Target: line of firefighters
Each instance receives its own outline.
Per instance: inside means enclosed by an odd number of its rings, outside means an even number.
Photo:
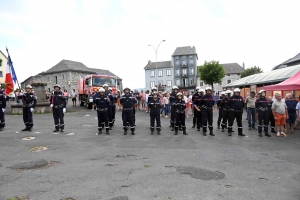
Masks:
[[[235,119],[237,122],[239,136],[243,136],[242,117],[244,106],[244,101],[240,94],[240,89],[236,88],[233,92],[229,90],[221,93],[221,97],[217,103],[219,108],[218,129],[222,128],[223,133],[227,127],[229,137],[234,132],[232,127]],[[195,93],[192,98],[194,105],[194,115],[192,128],[197,127],[197,131],[203,130],[203,135],[207,137],[207,130],[209,130],[209,135],[214,136],[213,129],[213,109],[215,101],[212,95],[212,90],[209,86],[204,90],[198,86]],[[112,92],[112,89],[105,84],[93,97],[93,102],[94,106],[97,111],[98,123],[98,134],[101,134],[104,127],[107,135],[111,131],[115,121],[115,105],[117,98]],[[173,86],[170,96],[171,113],[170,126],[177,136],[179,129],[184,135],[188,135],[185,122],[185,114],[186,104],[177,86]],[[55,127],[54,132],[63,131],[65,126],[64,121],[64,114],[66,111],[66,100],[60,86],[55,84],[50,100],[50,108],[53,112],[54,124]],[[135,135],[135,105],[137,101],[135,97],[130,92],[130,88],[126,87],[123,90],[124,94],[120,99],[120,103],[123,107],[122,112],[124,135],[126,135],[129,128],[132,135]],[[259,136],[262,136],[262,127],[264,127],[265,136],[272,137],[268,132],[268,125],[271,120],[272,132],[275,124],[274,119],[270,113],[272,103],[267,100],[265,91],[260,91],[260,98],[256,100],[255,105],[258,112],[258,117],[259,121],[258,128]],[[154,135],[155,123],[158,136],[161,131],[160,112],[162,105],[156,87],[153,87],[148,98],[148,105],[150,113],[150,133]],[[33,126],[33,121],[32,114],[36,105],[37,101],[36,95],[32,91],[32,87],[28,85],[22,98],[23,102],[23,120],[26,127],[21,131],[31,131]],[[0,93],[0,131],[4,131],[5,123],[4,115],[6,104],[6,97],[5,93],[1,88]]]

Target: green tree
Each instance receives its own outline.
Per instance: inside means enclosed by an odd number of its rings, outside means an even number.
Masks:
[[[243,72],[241,74],[241,78],[255,74],[258,74],[263,72],[263,70],[258,66],[254,66],[252,67],[247,69]]]
[[[199,70],[200,75],[200,79],[204,81],[205,84],[210,84],[212,87],[212,91],[214,91],[213,84],[216,83],[221,83],[222,81],[222,79],[225,75],[225,71],[223,66],[217,61],[211,61],[209,62],[205,61],[203,65],[199,66],[198,70]]]

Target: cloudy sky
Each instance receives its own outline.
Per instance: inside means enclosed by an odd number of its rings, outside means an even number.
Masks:
[[[166,40],[158,49],[158,61],[169,60],[176,47],[185,46],[195,46],[198,54],[198,66],[206,60],[217,60],[221,63],[227,63],[236,62],[240,64],[245,63],[246,67],[259,66],[265,71],[269,71],[276,65],[294,56],[300,52],[299,27],[300,11],[299,13],[300,1],[296,0],[250,0],[147,0],[51,0],[0,0],[0,50],[5,53],[5,46],[9,48],[18,78],[20,82],[31,76],[48,69],[64,59],[79,61],[92,68],[108,69],[123,78],[123,85],[135,88],[145,87],[144,68],[148,60],[155,61],[155,54],[153,49],[147,44],[156,45],[162,40]]]

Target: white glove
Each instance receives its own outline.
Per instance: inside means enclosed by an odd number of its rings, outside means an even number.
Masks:
[[[3,114],[5,112],[5,108],[2,108]]]
[[[34,112],[34,109],[32,108],[29,109],[31,110],[29,111]]]
[[[53,108],[53,104],[51,104],[50,107]]]
[[[67,112],[66,111],[66,108],[63,108],[63,113]]]

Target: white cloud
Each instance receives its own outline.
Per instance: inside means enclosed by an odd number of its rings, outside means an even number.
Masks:
[[[150,1],[122,0],[112,7],[111,2],[105,0],[97,1],[39,1],[24,1],[21,11],[13,11],[1,12],[0,21],[5,21],[0,30],[0,43],[8,46],[20,81],[32,75],[48,69],[63,59],[68,59],[82,62],[89,67],[108,69],[123,78],[124,84],[133,87],[144,87],[144,72],[143,68],[149,60],[155,61],[154,50],[147,44],[157,45],[162,39],[167,40],[159,47],[158,56],[158,61],[169,60],[176,47],[181,46],[196,46],[199,59],[198,64],[202,64],[206,60],[218,60],[222,63],[235,62],[241,64],[245,61],[246,67],[257,65],[268,71],[274,66],[299,53],[299,40],[300,30],[296,29],[300,14],[297,10],[299,4],[296,0],[280,1],[257,1],[220,0],[214,3],[210,1],[184,0],[163,1],[155,0]],[[110,13],[114,8],[124,12],[116,13]]]

